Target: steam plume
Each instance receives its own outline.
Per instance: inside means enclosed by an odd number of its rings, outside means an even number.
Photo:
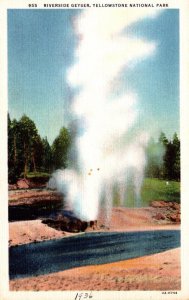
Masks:
[[[155,44],[126,34],[127,27],[145,18],[156,16],[157,12],[149,9],[133,10],[109,9],[93,10],[84,10],[75,21],[75,30],[80,42],[75,52],[75,63],[68,73],[68,81],[71,87],[79,89],[79,93],[75,97],[71,108],[74,118],[78,120],[80,125],[76,139],[76,146],[78,153],[78,169],[58,171],[53,175],[57,188],[65,193],[68,201],[77,216],[85,220],[93,220],[97,218],[101,200],[104,199],[105,210],[108,218],[111,210],[113,194],[113,187],[116,183],[119,188],[120,198],[123,204],[125,198],[128,177],[132,177],[136,194],[136,206],[140,200],[140,192],[146,160],[145,150],[148,140],[148,134],[142,130],[136,132],[135,127],[139,113],[138,108],[138,97],[136,92],[130,91],[128,86],[124,86],[121,74],[132,64],[153,54],[156,48]],[[119,92],[124,88],[124,93]]]

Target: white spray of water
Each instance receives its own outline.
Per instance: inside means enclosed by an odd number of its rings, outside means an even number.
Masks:
[[[80,93],[76,96],[71,109],[73,114],[82,124],[82,133],[76,137],[76,145],[78,153],[78,160],[79,170],[59,170],[52,175],[58,190],[63,191],[69,204],[77,216],[84,220],[93,220],[97,218],[101,199],[104,199],[107,218],[110,214],[113,197],[113,185],[119,186],[120,198],[123,205],[125,197],[127,180],[131,176],[135,187],[136,197],[139,201],[141,187],[146,160],[145,150],[148,140],[148,134],[142,131],[134,135],[129,134],[136,124],[138,116],[138,101],[136,93],[130,92],[128,88],[124,88],[125,92],[121,95],[116,92],[123,83],[120,75],[122,71],[132,64],[154,53],[156,45],[138,38],[129,37],[124,31],[133,23],[148,17],[154,17],[158,12],[148,9],[127,11],[118,9],[112,10],[100,10],[86,10],[80,14],[75,23],[76,33],[80,40],[75,53],[76,64],[68,71],[68,82],[73,88],[80,87]]]

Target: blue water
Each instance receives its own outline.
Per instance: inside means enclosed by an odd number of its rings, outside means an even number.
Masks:
[[[37,243],[33,243],[25,245],[10,247],[9,254],[9,271],[10,279],[34,276],[38,275],[51,273],[82,266],[109,263],[152,254],[175,248],[180,246],[180,231],[176,230],[160,230],[156,231],[133,232],[123,233],[87,233],[76,236],[57,240],[53,240]]]

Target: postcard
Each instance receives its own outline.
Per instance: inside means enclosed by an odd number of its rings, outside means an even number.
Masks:
[[[128,1],[69,1],[0,1],[1,34],[0,38],[1,90],[1,180],[1,264],[0,287],[1,299],[105,299],[189,299],[187,258],[189,245],[188,232],[188,172],[189,130],[188,121],[189,39],[188,24],[189,6],[187,1]]]

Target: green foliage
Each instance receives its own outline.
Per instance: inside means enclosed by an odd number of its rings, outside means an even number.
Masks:
[[[36,170],[36,163],[37,157],[41,157],[41,140],[39,135],[35,124],[30,118],[25,115],[23,115],[20,120],[19,122],[20,130],[20,135],[23,149],[24,167],[24,177],[26,177],[29,170],[32,165],[33,168],[35,172]]]
[[[50,145],[47,139],[47,137],[46,137],[42,139],[43,151],[42,166],[42,170],[47,171],[50,173],[52,170],[53,163],[52,150]]]
[[[60,131],[58,136],[55,139],[52,145],[52,151],[53,165],[54,169],[62,168],[66,168],[68,165],[68,155],[69,149],[71,145],[71,136],[68,130],[64,127],[62,127]]]
[[[46,179],[50,178],[50,174],[45,172],[30,172],[27,174],[27,178],[31,178],[29,179],[36,178],[48,178]]]
[[[168,144],[168,140],[163,132],[161,132],[159,138],[159,140],[158,140],[160,144],[164,145],[165,146]]]
[[[34,177],[38,176],[40,172],[44,173],[51,173],[53,169],[61,168],[65,168],[68,163],[68,158],[69,148],[71,144],[71,136],[68,130],[64,126],[60,131],[59,135],[57,137],[54,141],[51,148],[46,137],[41,139],[35,124],[27,115],[23,115],[19,121],[15,120],[11,120],[8,114],[8,171],[9,183],[15,183],[20,176],[29,177],[34,176]]]
[[[8,179],[10,183],[15,182],[16,182],[24,166],[24,162],[22,150],[23,150],[22,145],[22,140],[20,132],[20,126],[19,122],[15,120],[11,121],[9,115],[8,118]]]
[[[155,178],[161,178],[162,174],[163,162],[163,157],[165,150],[164,146],[162,145],[160,141],[159,141],[156,143],[153,138],[149,142],[147,149],[147,153],[148,163],[146,170],[146,174],[148,177]]]
[[[141,197],[144,203],[148,204],[149,203],[153,200],[158,200],[171,201],[180,202],[180,183],[176,181],[171,180],[169,181],[156,178],[146,178],[144,181],[141,192]]]
[[[177,134],[175,133],[173,137],[173,145],[175,149],[175,153],[174,160],[173,164],[174,176],[175,179],[179,179],[180,181],[180,140],[178,138]]]
[[[144,207],[149,206],[151,202],[155,200],[172,201],[179,203],[180,203],[180,182],[176,181],[169,181],[156,178],[145,178],[142,186],[141,193],[141,198],[140,202],[142,207]],[[134,187],[132,184],[132,180],[129,185],[127,187],[126,193],[127,193],[125,198],[124,205],[128,207],[135,207],[135,198],[136,196],[134,192]],[[114,200],[114,204],[115,206],[120,205],[119,196],[119,194]]]
[[[60,168],[65,168],[73,164],[76,166],[76,162],[74,157],[76,157],[75,148],[73,142],[75,133],[62,126],[62,128],[50,147],[47,137],[41,138],[34,122],[27,116],[23,115],[20,120],[11,120],[8,114],[8,177],[10,183],[15,182],[23,173],[23,177],[27,177],[29,173],[34,172],[34,173],[41,172],[50,173],[54,170]],[[147,154],[148,162],[146,170],[146,176],[152,178],[157,178],[169,180],[180,180],[180,142],[176,132],[174,135],[172,140],[168,140],[164,133],[162,132],[157,142],[152,139],[150,141],[147,148]],[[71,145],[72,147],[72,151],[70,151]]]
[[[180,180],[180,142],[178,137],[176,133],[174,135],[172,140],[168,140],[165,135],[164,133],[161,133],[157,143],[152,139],[149,143],[147,150],[148,166],[147,164],[146,172],[146,176],[153,178],[159,178],[171,180]]]
[[[166,147],[166,151],[164,157],[164,178],[171,179],[180,180],[180,142],[176,133],[175,133],[172,141],[169,141]]]

